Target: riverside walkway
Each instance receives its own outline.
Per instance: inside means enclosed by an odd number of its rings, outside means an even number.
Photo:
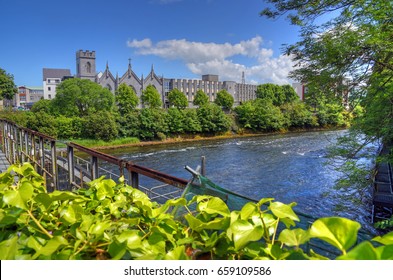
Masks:
[[[1,173],[7,170],[10,165],[4,153],[0,150],[0,173]]]

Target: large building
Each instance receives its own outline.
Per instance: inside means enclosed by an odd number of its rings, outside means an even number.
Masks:
[[[44,68],[43,71],[43,81],[44,99],[49,99],[49,100],[54,98],[56,94],[56,88],[57,86],[63,79],[71,76],[71,73],[69,69],[62,69]]]
[[[114,93],[120,84],[124,83],[132,87],[139,98],[145,88],[150,85],[154,86],[162,96],[162,101],[165,107],[169,107],[168,96],[170,90],[177,89],[184,93],[188,99],[191,108],[197,90],[201,90],[208,95],[210,101],[214,101],[217,93],[221,90],[226,90],[234,97],[235,105],[239,105],[240,103],[248,100],[255,99],[256,93],[257,85],[245,84],[243,74],[243,83],[238,83],[231,81],[219,81],[219,75],[203,75],[201,80],[189,79],[184,79],[166,78],[156,75],[153,65],[149,74],[145,77],[138,77],[134,72],[131,65],[131,61],[129,59],[128,67],[125,73],[121,76],[114,76],[109,69],[108,62],[104,71],[96,73],[96,56],[95,51],[83,50],[76,51],[76,77],[93,81],[108,89]]]
[[[38,101],[44,97],[44,92],[43,87],[18,86],[18,91],[15,95],[13,99],[12,105],[19,108],[30,109],[34,103]]]

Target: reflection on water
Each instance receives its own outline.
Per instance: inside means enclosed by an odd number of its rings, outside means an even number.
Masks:
[[[364,224],[368,224],[370,220],[371,209],[369,205],[349,205],[344,201],[339,201],[332,196],[336,192],[333,188],[334,184],[339,175],[331,166],[325,165],[326,159],[326,147],[336,142],[337,137],[343,135],[346,131],[329,131],[327,132],[311,132],[243,138],[197,142],[166,144],[156,146],[134,147],[109,151],[108,153],[144,166],[158,170],[178,177],[189,178],[190,174],[184,170],[185,164],[194,167],[200,164],[201,156],[206,156],[207,168],[207,177],[217,184],[232,191],[257,199],[264,197],[272,197],[285,203],[297,202],[296,210],[318,217],[325,216],[339,215],[355,219]],[[344,213],[335,212],[335,204],[345,204],[351,208]]]

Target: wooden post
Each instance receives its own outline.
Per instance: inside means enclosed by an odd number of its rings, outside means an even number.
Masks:
[[[137,172],[133,172],[132,170],[131,175],[131,184],[133,188],[139,189],[139,174]]]
[[[28,132],[24,130],[24,140],[25,152],[24,161],[29,161],[29,137]]]
[[[206,175],[206,158],[207,157],[203,156],[201,158],[201,175],[204,176]]]
[[[44,175],[45,165],[45,154],[44,145],[44,141],[43,137],[40,136],[39,139],[39,159],[40,165],[41,175]]]
[[[72,188],[72,186],[74,182],[74,176],[75,178],[74,169],[74,151],[73,147],[67,145],[67,149],[68,165],[69,184],[70,188]]]
[[[91,159],[91,172],[92,180],[94,180],[98,178],[99,174],[98,162],[98,158],[96,156],[92,156]]]
[[[58,169],[57,162],[56,145],[56,141],[52,141],[50,142],[51,146],[51,157],[52,173],[52,177],[54,190],[57,190],[58,188]]]

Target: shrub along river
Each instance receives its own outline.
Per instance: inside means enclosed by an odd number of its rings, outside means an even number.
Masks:
[[[327,159],[327,147],[334,144],[339,136],[345,135],[346,131],[323,131],[262,136],[232,139],[225,139],[206,141],[177,143],[138,147],[132,147],[105,151],[105,152],[141,165],[161,171],[182,178],[190,178],[191,176],[184,168],[185,164],[195,169],[201,163],[201,156],[206,156],[206,176],[218,185],[222,187],[257,200],[264,197],[272,197],[284,203],[297,202],[296,210],[316,217],[331,216],[341,216],[356,220],[363,224],[363,228],[371,228],[371,206],[368,202],[363,205],[355,205],[336,196],[337,192],[334,188],[335,182],[341,175],[332,166],[326,165]],[[338,207],[344,205],[345,209]]]

